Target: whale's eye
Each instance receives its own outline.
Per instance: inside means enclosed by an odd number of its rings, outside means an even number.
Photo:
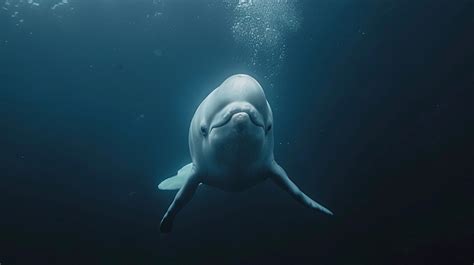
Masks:
[[[200,130],[200,131],[203,136],[207,136],[207,129],[205,125],[201,125]]]
[[[267,127],[267,132],[271,130],[272,129],[272,125],[270,123]]]

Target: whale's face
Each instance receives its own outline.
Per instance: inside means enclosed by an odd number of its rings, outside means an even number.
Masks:
[[[238,139],[256,136],[262,136],[266,130],[265,122],[263,116],[256,108],[256,107],[247,101],[237,101],[229,104],[215,115],[209,127],[209,139],[214,140],[221,138],[227,139],[232,138]]]
[[[271,141],[273,140],[271,134],[273,120],[271,111],[263,90],[256,80],[246,75],[237,75],[228,79],[211,94],[211,102],[206,108],[206,115],[208,119],[204,119],[200,127],[203,143],[208,157],[213,165],[220,165],[227,166],[234,170],[240,165],[248,167],[251,163],[257,163],[266,157],[266,153],[270,152],[272,145]]]
[[[248,102],[242,101],[231,103],[221,110],[215,117],[209,128],[208,141],[207,139],[208,147],[216,159],[222,162],[221,160],[229,160],[227,163],[249,158],[253,156],[258,156],[262,151],[265,142],[266,128],[262,115],[253,105]],[[253,157],[251,160],[254,161]]]

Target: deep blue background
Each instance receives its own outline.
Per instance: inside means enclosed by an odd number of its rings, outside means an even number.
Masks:
[[[263,78],[267,70],[247,66],[248,56],[234,41],[230,30],[232,11],[219,4],[206,5],[204,1],[167,1],[161,19],[147,20],[149,1],[112,1],[105,3],[90,0],[74,3],[75,11],[61,18],[31,12],[19,28],[7,14],[0,13],[0,260],[4,265],[19,264],[471,264],[474,260],[474,148],[472,139],[474,119],[474,1],[301,1],[299,7],[304,18],[298,32],[287,35],[287,56],[278,75],[271,80]],[[261,81],[275,114],[276,158],[306,193],[331,209],[336,215],[329,217],[302,207],[268,181],[242,193],[226,193],[202,186],[192,201],[178,217],[173,232],[165,236],[159,234],[158,224],[175,193],[157,191],[156,185],[189,161],[187,138],[189,122],[196,107],[205,96],[229,75],[241,72],[251,74]],[[153,55],[155,48],[164,51],[161,57]]]

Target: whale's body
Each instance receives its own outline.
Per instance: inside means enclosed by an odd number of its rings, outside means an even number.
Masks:
[[[170,232],[175,215],[191,198],[200,183],[222,189],[226,191],[242,191],[269,177],[285,190],[289,192],[294,198],[308,207],[318,209],[331,215],[331,212],[305,195],[288,177],[285,171],[275,162],[273,154],[273,116],[270,106],[260,85],[255,79],[247,75],[238,74],[230,77],[208,95],[198,107],[193,117],[189,130],[189,146],[192,162],[181,169],[176,176],[167,179],[160,183],[159,188],[165,190],[179,189],[176,197],[163,218],[160,228],[162,232]]]

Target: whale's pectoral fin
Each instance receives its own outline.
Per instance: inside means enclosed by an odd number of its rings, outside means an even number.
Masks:
[[[313,200],[301,191],[289,178],[285,170],[274,161],[271,167],[269,177],[279,186],[283,189],[290,193],[293,198],[307,207],[314,209],[317,209],[329,215],[334,215],[331,211],[326,208]]]
[[[189,163],[180,169],[175,176],[168,178],[160,183],[157,187],[161,190],[176,190],[180,189],[191,175],[193,171],[193,163]]]
[[[189,177],[185,181],[183,185],[179,190],[176,195],[172,203],[169,207],[162,220],[160,224],[160,232],[166,233],[171,231],[174,219],[178,213],[191,199],[200,183],[200,178],[195,169],[192,167]]]

